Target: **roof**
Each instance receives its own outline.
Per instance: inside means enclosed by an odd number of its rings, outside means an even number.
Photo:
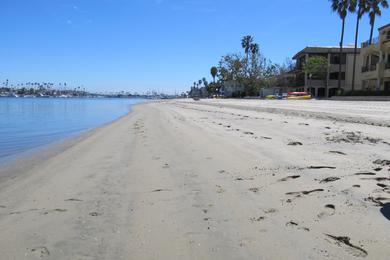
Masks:
[[[297,53],[293,56],[293,59],[297,59],[298,58],[302,55],[306,54],[325,53],[339,53],[340,49],[340,47],[338,46],[308,46],[310,47],[306,47],[302,50]],[[348,45],[343,47],[343,53],[354,53],[354,46]],[[359,53],[360,53],[360,49],[358,46],[357,51]]]
[[[388,24],[383,26],[377,29],[379,30],[386,29],[384,28],[390,27],[390,23]]]

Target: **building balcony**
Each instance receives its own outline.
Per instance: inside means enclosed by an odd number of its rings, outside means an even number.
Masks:
[[[380,52],[379,39],[380,38],[374,38],[370,45],[369,41],[363,42],[361,45],[361,54],[364,55],[369,55],[373,53],[378,53]]]
[[[361,44],[362,49],[363,48],[366,48],[372,45],[379,45],[379,37],[375,37],[377,38],[373,38],[371,44],[369,40],[366,41]]]
[[[374,71],[378,70],[377,69],[377,65],[375,64],[376,65],[363,66],[362,69],[362,73]]]

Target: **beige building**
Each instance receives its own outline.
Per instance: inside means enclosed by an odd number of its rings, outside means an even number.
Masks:
[[[309,91],[314,97],[330,97],[335,95],[338,88],[339,66],[340,60],[342,65],[341,76],[341,87],[344,91],[348,91],[352,89],[353,66],[354,54],[354,46],[347,46],[343,47],[343,52],[340,59],[340,47],[336,46],[333,47],[307,47],[295,54],[293,58],[296,60],[296,68],[297,72],[296,76],[297,80],[305,91]],[[328,61],[328,71],[326,79],[321,79],[314,75],[309,75],[303,72],[303,65],[310,56],[324,56]],[[355,74],[355,90],[360,90],[362,81],[361,76],[362,58],[360,54],[360,47],[357,51]]]
[[[369,41],[362,43],[361,54],[363,63],[361,67],[361,72],[362,86],[363,90],[381,91],[385,91],[390,92],[390,24],[379,28],[379,36],[371,41],[371,45]]]

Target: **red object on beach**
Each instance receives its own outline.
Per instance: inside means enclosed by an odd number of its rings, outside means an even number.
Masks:
[[[291,96],[306,96],[311,94],[307,92],[306,92],[288,92],[288,95]]]

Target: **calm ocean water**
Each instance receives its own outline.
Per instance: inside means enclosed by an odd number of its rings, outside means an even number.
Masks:
[[[4,162],[16,156],[43,146],[48,144],[96,127],[112,121],[128,113],[131,105],[141,102],[141,99],[107,99],[103,98],[97,99],[68,99],[46,98],[0,98],[0,162]]]

